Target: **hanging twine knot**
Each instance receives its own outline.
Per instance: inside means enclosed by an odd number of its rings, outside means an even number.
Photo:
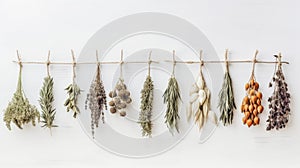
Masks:
[[[225,54],[225,59],[226,69],[227,73],[229,71],[229,67],[228,54],[229,53],[228,49],[226,49]]]
[[[151,59],[152,51],[149,52],[148,61],[148,76],[150,76],[150,69],[152,61]]]
[[[22,64],[21,58],[19,53],[17,49],[16,53],[17,52],[18,63],[21,68],[22,68],[23,65]]]
[[[173,50],[173,62],[172,75],[174,78],[175,74],[174,76],[176,63],[175,54],[175,50]]]

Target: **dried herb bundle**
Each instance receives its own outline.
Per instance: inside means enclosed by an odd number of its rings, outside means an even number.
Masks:
[[[11,130],[11,126],[10,123],[13,122],[18,128],[22,129],[23,125],[31,122],[34,127],[36,125],[36,121],[37,119],[39,123],[40,118],[40,114],[35,106],[30,104],[28,99],[26,97],[22,88],[21,73],[22,69],[22,65],[20,63],[20,67],[19,74],[17,88],[16,92],[15,92],[11,101],[5,110],[4,116],[4,120],[8,129]]]
[[[209,116],[210,108],[210,91],[206,85],[206,83],[203,76],[202,70],[202,66],[201,64],[200,72],[197,80],[192,86],[190,92],[190,97],[188,113],[188,120],[190,120],[191,116],[194,115],[194,119],[199,128],[199,130],[201,130],[206,122]],[[216,125],[217,123],[217,117],[215,113],[213,113],[213,115],[211,119]],[[195,108],[192,107],[194,106]]]
[[[281,59],[281,55],[279,53],[278,57],[277,55],[274,56],[278,59],[279,63],[275,69],[274,75],[272,79],[272,82],[270,82],[269,87],[272,87],[274,83],[274,90],[271,97],[270,96],[268,100],[269,104],[269,110],[270,108],[269,115],[267,121],[268,124],[266,130],[268,131],[272,129],[274,129],[278,130],[286,127],[287,122],[288,124],[290,113],[290,93],[288,93],[288,86],[286,82],[285,83],[285,78],[282,69]]]
[[[81,92],[80,88],[79,87],[76,83],[73,83],[69,85],[65,90],[67,91],[68,97],[63,105],[67,107],[67,111],[68,113],[71,109],[74,112],[73,117],[76,118],[76,117],[80,112],[79,108],[77,106],[77,101],[78,97]]]
[[[173,74],[169,80],[168,85],[168,86],[163,95],[165,105],[166,104],[167,104],[167,108],[165,116],[165,123],[166,123],[169,130],[173,135],[175,128],[178,133],[179,133],[178,125],[178,121],[180,118],[178,113],[179,107],[179,103],[181,99],[179,86],[176,79]]]
[[[44,78],[43,86],[42,87],[40,91],[40,97],[39,101],[42,112],[41,118],[42,116],[42,121],[40,122],[45,123],[41,126],[43,127],[46,127],[50,129],[58,126],[53,124],[55,117],[56,112],[52,105],[53,101],[54,101],[53,90],[53,79],[52,77],[48,75],[48,76]]]
[[[87,104],[89,101],[89,108],[91,111],[91,125],[92,135],[94,139],[95,127],[98,128],[100,119],[101,117],[103,124],[104,122],[104,109],[107,110],[107,103],[105,91],[103,83],[101,79],[100,68],[100,64],[98,64],[97,67],[96,76],[92,82],[89,90],[89,94],[87,95],[86,106],[86,110],[87,108]]]
[[[119,112],[122,117],[126,116],[126,112],[125,110],[128,104],[129,104],[133,101],[132,100],[130,97],[130,93],[127,89],[127,87],[125,84],[123,79],[121,78],[120,77],[114,89],[109,93],[109,97],[113,99],[109,102],[110,107],[111,105],[110,112],[113,113]]]
[[[138,124],[139,122],[142,128],[142,135],[151,137],[152,131],[152,126],[151,119],[152,113],[153,97],[153,93],[154,87],[153,82],[150,75],[148,75],[144,83],[143,88],[141,92],[141,104],[140,108],[141,112],[140,112]]]
[[[219,101],[218,106],[221,113],[219,120],[223,122],[224,126],[227,125],[232,124],[233,116],[233,112],[236,107],[234,99],[234,95],[232,85],[232,81],[227,67],[225,74],[223,83],[222,88],[219,93]]]

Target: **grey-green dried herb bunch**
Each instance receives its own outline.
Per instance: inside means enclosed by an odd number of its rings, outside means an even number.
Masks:
[[[65,90],[67,91],[68,97],[63,105],[67,107],[67,111],[68,113],[71,109],[73,112],[73,117],[76,118],[76,117],[80,112],[79,107],[78,109],[77,102],[78,96],[79,96],[81,92],[80,87],[75,83],[73,83],[69,85]]]
[[[178,112],[179,114],[179,103],[181,99],[179,85],[178,87],[178,83],[173,74],[169,80],[168,85],[168,86],[163,95],[164,103],[167,104],[167,108],[165,116],[165,123],[166,123],[169,130],[173,135],[174,132],[174,128],[179,134],[178,121],[180,118]]]
[[[91,125],[92,135],[94,139],[95,130],[95,127],[98,128],[100,119],[101,117],[103,124],[104,122],[104,109],[107,110],[107,104],[106,95],[103,83],[101,79],[100,69],[100,65],[98,63],[97,67],[96,76],[92,82],[89,90],[89,94],[87,95],[86,106],[87,109],[87,102],[91,113]]]
[[[153,95],[154,87],[153,82],[150,75],[148,75],[144,83],[143,88],[141,92],[141,104],[140,109],[141,111],[139,117],[139,122],[142,128],[142,135],[151,137],[152,133],[152,124],[151,119],[152,115]]]
[[[18,128],[22,129],[23,125],[31,122],[34,127],[36,125],[36,121],[37,119],[39,123],[40,118],[40,114],[35,106],[30,104],[28,99],[26,97],[23,90],[22,85],[21,77],[22,65],[20,65],[19,75],[18,80],[17,89],[13,96],[12,100],[9,103],[6,109],[5,110],[4,116],[4,120],[8,129],[11,130],[11,126],[10,123],[13,122]]]
[[[228,69],[227,69],[224,76],[224,80],[222,86],[222,88],[219,93],[219,101],[218,106],[221,113],[221,115],[219,119],[223,122],[224,126],[227,125],[232,124],[233,116],[234,109],[236,109],[236,107],[234,99],[234,95],[233,91],[232,82]]]
[[[280,129],[285,128],[287,123],[288,123],[290,114],[290,99],[291,97],[289,92],[288,91],[288,86],[285,80],[285,78],[282,69],[281,59],[281,55],[279,53],[278,57],[276,54],[275,56],[279,62],[276,66],[273,78],[272,77],[272,82],[270,82],[269,87],[273,87],[274,89],[272,95],[268,100],[269,104],[269,110],[270,108],[269,115],[267,121],[267,126],[266,130],[269,131],[273,129],[279,130]]]
[[[128,90],[126,85],[125,84],[123,79],[121,78],[119,78],[119,79],[113,90],[109,93],[109,97],[113,99],[109,102],[110,108],[111,106],[110,111],[111,113],[115,113],[118,112],[122,117],[126,116],[126,112],[125,110],[128,105],[129,104],[133,101],[132,100],[130,96],[130,92]]]
[[[50,129],[50,131],[53,127],[57,127],[57,125],[54,125],[55,113],[56,115],[55,109],[53,106],[54,99],[53,92],[53,86],[54,84],[53,79],[52,77],[48,75],[48,76],[44,78],[43,86],[42,87],[40,91],[40,97],[39,101],[42,112],[42,116],[41,114],[42,121],[41,122],[43,123],[42,127],[46,127]]]

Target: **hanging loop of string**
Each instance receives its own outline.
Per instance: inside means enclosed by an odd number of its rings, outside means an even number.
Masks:
[[[255,69],[255,65],[257,61],[257,59],[256,59],[258,54],[258,50],[256,50],[254,56],[253,60],[252,69],[250,80],[253,79],[255,79],[255,74],[254,76]]]
[[[76,64],[75,55],[73,50],[71,50],[72,58],[72,62],[73,60],[72,65],[72,74],[73,74],[72,78],[73,84],[75,83],[76,73],[75,68],[76,70]]]
[[[230,71],[229,70],[229,66],[228,55],[228,49],[226,49],[225,54],[225,58],[226,72]]]
[[[203,52],[204,51],[200,50],[199,55],[199,60],[200,58],[199,64],[200,62],[199,66],[200,64],[200,73],[202,73],[202,68],[204,65],[203,56]]]
[[[100,75],[100,63],[99,59],[98,50],[96,50],[96,55],[97,69],[97,75]]]
[[[173,50],[173,61],[172,74],[173,78],[175,75],[174,76],[175,71],[176,62],[175,55],[175,50]]]
[[[51,64],[50,59],[50,51],[49,49],[46,63],[47,67],[47,75],[50,76],[50,62]]]
[[[152,51],[149,52],[148,61],[148,76],[150,76],[150,70],[151,66],[150,68],[152,61],[151,59]]]
[[[124,65],[123,56],[123,48],[121,51],[120,65],[120,79],[123,80],[123,63]]]

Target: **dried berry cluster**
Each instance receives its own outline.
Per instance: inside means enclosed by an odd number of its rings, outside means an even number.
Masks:
[[[100,118],[101,118],[104,124],[104,107],[106,111],[107,109],[107,104],[105,91],[103,83],[100,76],[100,65],[98,65],[97,68],[96,76],[91,85],[89,91],[89,95],[88,93],[86,103],[86,107],[87,109],[87,104],[89,101],[89,108],[91,111],[91,126],[93,138],[94,138],[94,136],[95,130],[94,132],[95,126],[97,129],[99,124]]]
[[[113,99],[109,102],[109,106],[111,106],[110,111],[112,113],[114,113],[119,112],[120,116],[124,117],[125,115],[126,117],[126,111],[123,109],[126,109],[127,105],[131,103],[132,101],[131,96],[130,98],[130,93],[127,89],[126,85],[124,84],[124,80],[120,78],[117,83],[114,89],[109,93],[109,97]]]
[[[242,118],[243,123],[248,125],[248,127],[254,125],[254,126],[259,124],[260,120],[258,116],[258,114],[262,113],[264,108],[261,103],[262,99],[262,93],[258,91],[259,87],[259,83],[255,81],[254,77],[253,76],[249,82],[245,84],[245,90],[247,91],[246,95],[243,100],[241,108],[241,112],[243,112],[245,116]]]
[[[269,87],[273,87],[272,83],[274,84],[274,90],[271,97],[270,96],[268,100],[269,104],[269,109],[270,109],[268,118],[267,120],[268,124],[266,130],[268,131],[272,129],[276,129],[276,130],[280,129],[285,128],[289,120],[290,110],[290,105],[289,107],[290,101],[290,95],[288,92],[288,86],[286,82],[285,83],[285,78],[283,73],[282,71],[281,64],[279,64],[276,72],[269,85]]]

